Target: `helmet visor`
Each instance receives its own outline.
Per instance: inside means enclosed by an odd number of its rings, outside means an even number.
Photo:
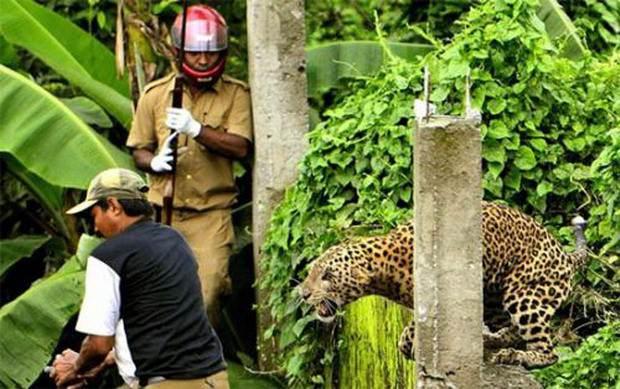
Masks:
[[[184,50],[191,52],[206,52],[221,51],[227,49],[227,26],[208,20],[188,20],[186,25],[185,44]],[[175,23],[172,30],[172,37],[174,46],[180,49],[181,43],[181,28],[180,23]]]

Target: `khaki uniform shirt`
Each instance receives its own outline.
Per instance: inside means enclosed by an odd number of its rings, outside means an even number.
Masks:
[[[174,204],[175,208],[183,208],[199,210],[230,208],[236,199],[237,191],[233,175],[232,160],[217,154],[193,139],[181,134],[178,140],[178,151]],[[240,136],[252,142],[252,125],[250,96],[247,84],[224,75],[208,90],[203,91],[193,100],[187,88],[184,88],[183,107],[191,112],[194,119],[218,131],[223,131]],[[130,132],[126,143],[129,147],[138,149],[143,148],[156,152],[170,134],[170,130],[165,124],[167,108],[171,106],[174,74],[171,74],[148,85],[139,101]],[[150,191],[148,200],[161,206],[165,184],[169,176],[165,174],[161,175],[149,174]]]

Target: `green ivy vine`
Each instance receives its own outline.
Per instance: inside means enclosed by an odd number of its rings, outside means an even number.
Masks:
[[[558,363],[546,369],[535,372],[536,377],[549,389],[561,389],[565,388],[580,389],[588,389],[592,388],[603,389],[616,389],[620,381],[620,322],[616,321],[604,327],[596,334],[586,339],[578,350],[574,351],[564,347],[559,349],[560,358]]]

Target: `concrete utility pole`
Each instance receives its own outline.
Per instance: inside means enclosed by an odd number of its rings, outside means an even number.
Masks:
[[[417,117],[414,138],[414,220],[415,224],[414,293],[415,337],[416,341],[415,352],[418,388],[480,388],[482,377],[482,324],[483,308],[481,222],[481,143],[478,119],[428,115],[430,106],[426,103],[417,102],[416,117],[422,113],[423,117]]]
[[[281,199],[285,188],[294,182],[297,175],[297,166],[307,147],[305,135],[309,125],[308,117],[305,45],[304,0],[247,0],[247,11],[249,66],[249,79],[251,88],[254,125],[254,142],[255,152],[253,178],[253,236],[255,271],[257,280],[262,277],[259,264],[266,229],[273,209]],[[257,293],[258,308],[259,362],[261,369],[271,370],[270,361],[276,350],[274,342],[262,340],[262,333],[270,325],[270,316],[265,307],[266,297],[260,289]]]

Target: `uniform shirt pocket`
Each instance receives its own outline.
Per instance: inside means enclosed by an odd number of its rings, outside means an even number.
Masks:
[[[205,125],[217,130],[222,130],[223,118],[224,117],[220,114],[214,113],[206,113],[206,111],[203,115],[202,122]]]

